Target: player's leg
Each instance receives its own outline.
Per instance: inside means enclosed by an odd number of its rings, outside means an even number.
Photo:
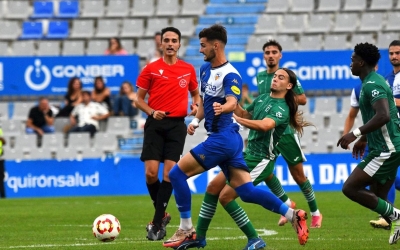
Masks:
[[[299,186],[302,192],[308,203],[312,217],[312,220],[310,228],[320,228],[322,224],[322,215],[319,210],[317,204],[313,188],[311,184],[307,178],[304,173],[303,166],[303,162],[306,160],[301,148],[297,134],[287,134],[282,137],[277,147],[279,151],[282,155],[289,166],[289,170],[292,176],[295,181]]]
[[[394,197],[390,197],[394,195],[396,195],[392,193],[395,192],[395,186],[393,183],[391,186],[388,193],[382,192],[382,188],[380,183],[379,183],[375,181],[369,186],[369,190],[371,190],[376,195],[382,199],[394,204]],[[390,221],[389,222],[383,218],[380,214],[377,220],[370,220],[370,225],[375,228],[382,228],[388,230],[392,229],[391,228]],[[385,183],[386,184],[389,182]]]
[[[400,210],[395,207],[384,199],[380,198],[373,192],[365,188],[376,181],[382,183],[382,193],[386,192],[386,195],[396,176],[397,167],[400,163],[400,153],[381,153],[372,151],[363,161],[358,164],[357,168],[355,168],[346,181],[343,186],[342,191],[347,197],[363,206],[376,212],[391,221],[392,225],[392,228],[389,240],[390,244],[396,243],[400,238]]]

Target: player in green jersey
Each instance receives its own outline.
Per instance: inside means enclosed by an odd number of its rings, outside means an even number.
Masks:
[[[278,154],[275,147],[289,123],[297,130],[301,132],[303,127],[308,125],[297,112],[297,105],[292,88],[296,81],[296,75],[290,69],[279,69],[275,74],[271,90],[271,94],[264,94],[259,96],[245,109],[239,106],[235,109],[235,118],[237,122],[251,129],[250,130],[248,145],[244,153],[246,163],[249,168],[251,178],[254,185],[257,185],[270,175],[273,175],[274,165]],[[204,247],[206,243],[205,239],[207,230],[216,211],[218,199],[224,208],[234,220],[238,226],[246,235],[248,239],[248,243],[244,249],[248,250],[263,249],[265,245],[264,241],[258,237],[258,235],[244,210],[239,205],[235,200],[237,195],[234,189],[226,184],[226,178],[221,171],[209,184],[201,207],[196,229],[196,239],[189,238],[182,243],[177,249],[184,249],[198,247]],[[292,222],[292,226],[298,235],[299,244],[304,245],[308,237],[308,229],[305,220],[300,220],[300,224],[295,225],[293,218],[293,209],[276,197],[275,195],[271,194],[268,199],[272,211],[280,214]]]
[[[390,188],[396,179],[397,169],[400,164],[400,127],[397,108],[396,107],[392,91],[383,77],[375,72],[374,68],[380,58],[380,52],[376,46],[368,43],[360,43],[355,46],[354,51],[351,57],[351,70],[353,75],[358,76],[362,82],[362,86],[359,99],[359,105],[364,125],[356,129],[340,138],[337,144],[346,150],[350,144],[358,138],[360,139],[353,145],[353,155],[356,159],[363,157],[366,145],[368,145],[370,152],[358,165],[350,175],[344,184],[342,190],[345,195],[353,201],[382,215],[392,227],[389,239],[390,244],[396,243],[400,238],[400,210],[396,208],[386,200],[387,195]],[[375,192],[367,189],[369,185]]]
[[[299,186],[307,201],[311,212],[312,218],[310,228],[320,228],[322,224],[322,215],[318,209],[314,191],[311,184],[304,173],[303,167],[303,163],[306,159],[301,149],[299,141],[298,134],[289,126],[288,126],[281,139],[277,148],[279,152],[283,157],[288,165],[290,173],[295,181]],[[279,67],[279,63],[282,56],[282,47],[276,40],[268,40],[263,46],[264,59],[266,63],[267,67],[266,71],[259,72],[256,77],[259,94],[270,93],[272,78],[274,74]],[[283,189],[280,182],[274,174],[272,177],[266,179],[265,182],[274,194],[284,202],[293,208],[295,208],[295,202],[291,201]],[[296,100],[299,105],[306,105],[307,99],[303,89],[299,81],[296,82],[298,83],[293,86],[293,90],[296,95]],[[277,225],[283,226],[287,221],[282,215]]]

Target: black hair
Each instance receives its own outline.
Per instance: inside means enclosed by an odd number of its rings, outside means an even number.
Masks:
[[[157,36],[162,34],[160,33],[162,32],[158,31],[156,32],[155,32],[154,36]]]
[[[222,42],[222,43],[226,45],[227,43],[227,32],[225,27],[221,25],[217,24],[215,24],[211,26],[200,31],[199,35],[199,39],[204,38],[205,38],[209,41],[217,40]]]
[[[361,57],[364,62],[369,66],[374,67],[377,65],[379,60],[381,56],[379,50],[375,45],[368,43],[358,43],[354,48],[354,52],[357,56]]]
[[[163,36],[166,32],[173,32],[177,34],[178,35],[179,43],[181,40],[181,32],[179,31],[180,30],[174,27],[166,27],[162,29],[161,32],[161,40]]]
[[[312,124],[304,120],[302,111],[298,111],[298,106],[297,99],[296,95],[293,90],[294,87],[297,83],[297,77],[295,73],[291,70],[287,68],[280,68],[283,70],[287,73],[289,77],[289,81],[292,85],[292,88],[288,90],[285,96],[285,100],[289,108],[289,117],[290,115],[289,125],[292,127],[301,135],[303,134],[303,127],[309,126],[312,125]]]
[[[400,46],[400,40],[394,40],[389,44],[389,48],[392,46]]]
[[[263,50],[264,51],[266,47],[271,46],[275,46],[280,50],[278,51],[282,52],[282,46],[275,40],[271,39],[269,40],[264,44],[262,48]]]

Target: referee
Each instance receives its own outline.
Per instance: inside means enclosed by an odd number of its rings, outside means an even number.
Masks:
[[[1,128],[0,129],[0,182],[1,180],[0,187],[0,196],[1,198],[5,198],[6,197],[5,192],[4,182],[5,174],[5,169],[4,165],[5,161],[3,155],[4,154],[3,147],[6,143],[6,141],[3,136],[3,132]]]
[[[197,111],[198,104],[200,100],[195,70],[193,66],[183,61],[178,59],[178,51],[181,45],[181,32],[177,29],[173,27],[167,27],[161,30],[161,49],[163,52],[163,57],[147,65],[142,71],[137,80],[137,99],[136,103],[137,107],[148,115],[144,129],[144,138],[142,154],[140,158],[145,164],[146,184],[155,209],[153,220],[146,227],[148,240],[162,240],[166,234],[166,226],[171,219],[170,215],[165,211],[172,193],[173,189],[168,176],[169,172],[179,159],[183,151],[187,131],[184,119],[187,115],[187,110],[189,101],[188,92],[190,92],[192,99],[192,112],[188,115],[194,115]],[[161,183],[158,176],[160,162],[164,162],[163,179]],[[148,100],[148,104],[144,101],[147,94],[149,95]]]

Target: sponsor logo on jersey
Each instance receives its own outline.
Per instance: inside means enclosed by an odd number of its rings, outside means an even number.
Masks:
[[[281,118],[282,118],[282,113],[280,112],[276,112],[276,117]]]
[[[222,74],[223,73],[220,72],[216,73],[215,77],[215,81],[219,79],[222,75]]]
[[[371,93],[373,98],[374,97],[375,97],[379,95],[379,91],[375,89],[374,90],[373,89]]]
[[[179,86],[182,88],[185,88],[187,85],[187,81],[185,79],[181,79],[179,82]]]
[[[217,87],[209,83],[208,82],[205,86],[205,90],[207,90],[207,89],[211,91],[214,91],[215,92],[217,88],[215,88]]]
[[[231,89],[232,90],[234,94],[239,95],[241,93],[240,89],[236,86],[232,86]]]

